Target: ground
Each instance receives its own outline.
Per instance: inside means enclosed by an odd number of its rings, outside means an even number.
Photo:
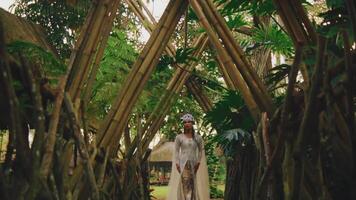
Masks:
[[[154,190],[152,195],[157,199],[155,200],[166,200],[165,198],[167,194],[168,190],[168,186],[152,186],[152,190],[153,188]],[[213,200],[224,200],[222,199],[210,199]]]

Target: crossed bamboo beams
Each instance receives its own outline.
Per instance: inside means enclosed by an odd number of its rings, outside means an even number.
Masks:
[[[301,0],[292,0],[288,1],[282,0],[273,0],[277,8],[277,11],[283,22],[283,23],[287,30],[293,41],[295,46],[308,44],[313,43],[311,44],[316,44],[317,37],[314,29],[300,1]]]
[[[197,82],[196,80],[192,79],[192,75],[189,80],[187,80],[185,84],[186,84],[187,88],[191,94],[192,94],[203,110],[206,113],[210,111],[211,111],[213,106],[211,102],[204,93],[204,91],[202,85],[198,83]]]
[[[102,57],[112,27],[113,21],[117,13],[117,10],[121,0],[95,0],[90,10],[80,34],[77,44],[71,56],[71,61],[69,64],[72,68],[68,79],[68,83],[66,89],[69,93],[70,96],[76,107],[78,107],[80,96],[83,95],[81,92],[87,83],[88,88],[84,89],[86,98],[90,96],[91,89],[96,76],[100,61]]]
[[[251,113],[256,120],[261,111],[266,111],[270,114],[274,113],[271,99],[267,93],[266,89],[257,75],[248,63],[242,54],[242,51],[234,39],[224,20],[215,8],[212,2],[201,1],[195,0],[191,0],[190,2],[194,11],[198,17],[201,24],[205,29],[213,46],[217,51],[217,53],[220,58],[224,68],[235,86],[241,93]]]
[[[150,115],[145,125],[142,130],[143,137],[136,136],[129,148],[127,152],[126,157],[130,157],[132,159],[141,159],[141,153],[147,150],[150,143],[158,130],[161,126],[171,106],[171,105],[179,94],[183,87],[186,82],[191,75],[191,70],[196,66],[195,61],[191,61],[182,68],[177,68],[173,76],[168,84],[165,92],[158,103],[153,111]],[[199,57],[206,47],[208,40],[205,35],[201,35],[194,43],[194,47],[198,47],[197,48],[193,55],[195,57]],[[135,151],[136,149],[141,151]]]
[[[188,83],[187,81],[196,63],[191,61],[188,65],[181,66],[175,63],[175,67],[176,71],[167,86],[166,91],[162,97],[152,113],[147,120],[145,126],[142,131],[144,136],[143,141],[143,149],[147,149],[149,143],[162,124],[167,113],[174,99],[179,93],[182,90],[184,83],[192,93],[197,101],[204,111],[209,111],[212,107],[212,103],[203,92],[197,85],[197,83]],[[144,4],[140,0],[136,1],[130,0],[125,0],[128,4],[132,11],[134,11],[148,31],[148,32],[152,32],[152,29],[156,24],[155,20]],[[207,38],[205,34],[201,34],[198,38],[193,44],[193,48],[197,49],[194,53],[193,57],[199,57],[204,50],[207,44]],[[127,156],[131,155],[136,147],[139,139],[136,137],[133,142],[129,150]],[[171,56],[175,56],[175,50],[173,46],[168,44],[166,49],[166,53]],[[146,18],[141,9],[142,7],[145,11],[149,19]]]
[[[180,18],[187,8],[188,2],[184,0],[172,0],[168,5],[157,26],[133,67],[124,84],[117,99],[115,104],[106,117],[104,122],[99,131],[98,142],[98,146],[105,148],[113,144],[113,141],[118,141],[121,137],[123,131],[127,123],[130,112],[131,113],[133,106],[157,63],[159,57],[168,43],[169,39],[177,24]]]
[[[155,108],[144,127],[144,136],[142,140],[143,145],[141,149],[147,149],[149,144],[160,127],[172,103],[175,99],[174,97],[178,96],[184,85],[187,81],[190,76],[192,71],[196,65],[194,62],[190,62],[182,68],[177,68],[175,73],[170,81],[167,86],[165,95],[161,99],[159,103]],[[199,57],[204,50],[206,46],[208,41],[205,35],[203,33],[194,43],[194,47],[198,47],[197,48],[193,55],[195,57]],[[206,108],[207,106],[202,105]],[[209,106],[211,107],[211,103]]]
[[[143,2],[140,0],[125,0],[127,4],[128,4],[130,8],[136,15],[149,33],[153,33],[152,32],[157,23],[155,19]],[[205,111],[209,111],[205,109],[212,108],[212,104],[210,100],[204,93],[197,90],[193,88],[193,84],[186,84],[186,86],[190,92],[192,92],[193,95],[198,103],[203,109]],[[176,54],[176,51],[172,44],[168,44],[165,50],[165,51],[168,55],[173,56]],[[182,67],[178,65],[180,64],[173,64],[176,69]],[[142,9],[145,11],[146,15],[143,13]]]

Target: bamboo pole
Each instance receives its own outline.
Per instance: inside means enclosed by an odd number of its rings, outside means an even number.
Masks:
[[[306,11],[302,5],[300,0],[293,0],[289,2],[293,5],[290,6],[294,9],[295,16],[298,16],[300,27],[304,31],[309,42],[315,44],[317,40],[317,36],[315,31],[309,19]]]
[[[149,144],[158,130],[162,123],[174,99],[174,96],[177,96],[190,76],[190,72],[195,65],[191,62],[186,65],[184,69],[178,69],[167,86],[166,92],[165,94],[157,105],[147,121],[147,122],[144,128],[144,137],[142,141],[143,145],[143,149],[146,150]],[[207,38],[202,36],[196,40],[196,46],[200,45],[198,50],[195,52],[194,57],[199,57],[207,44]],[[210,109],[203,102],[201,105],[203,109]]]
[[[132,87],[129,88],[129,93],[133,92],[133,98],[136,99],[137,99],[139,94],[135,91],[142,91],[144,84],[142,83],[146,83],[149,77],[148,74],[151,74],[153,69],[153,67],[155,67],[158,62],[158,58],[159,56],[158,54],[156,55],[151,54],[147,55],[146,59],[143,64],[144,66],[147,62],[147,65],[151,64],[152,59],[155,57],[157,58],[154,64],[150,65],[151,67],[147,69],[150,71],[143,72],[143,70],[138,72],[139,76],[143,76],[142,80],[137,79],[133,81],[135,86],[135,81],[139,82],[138,83],[136,88]],[[156,42],[152,47],[152,49],[158,49],[160,45],[161,46],[159,42]],[[117,137],[120,139],[123,128],[122,123],[117,129],[121,130],[120,131],[120,136]],[[169,38],[165,35],[161,34],[162,37],[166,37],[161,39],[164,41],[165,40],[167,41],[164,43],[167,43]],[[134,103],[134,101],[130,100],[127,105],[130,107],[133,107]],[[167,29],[169,28],[171,30],[168,32],[174,32],[172,31],[176,28],[172,26],[168,26]],[[126,122],[127,122],[129,114],[130,113],[128,113],[123,120]],[[178,22],[180,16],[174,20],[176,20],[177,21],[173,24],[179,23]],[[162,53],[164,47],[160,49]],[[160,41],[160,39],[156,40],[159,41]],[[115,142],[118,143],[118,142],[119,141]],[[118,145],[113,145],[116,146]]]
[[[133,12],[137,15],[148,32],[152,33],[152,30],[156,25],[157,24],[154,18],[148,9],[142,2],[141,0],[136,1],[130,0],[125,0]],[[197,98],[203,99],[207,102],[211,102],[210,101],[206,95],[202,92],[200,93],[193,93],[193,95],[197,101],[200,106],[204,106],[204,102],[203,102]],[[165,50],[168,55],[173,56],[175,55],[175,49],[172,44],[168,44]],[[186,84],[187,89],[192,92],[197,92],[191,88],[190,89],[191,85],[192,84]],[[143,8],[149,18],[150,19],[147,19],[140,8]],[[183,68],[178,64],[177,64],[172,65],[176,68]]]
[[[195,65],[193,62],[189,62],[189,63],[183,66],[183,68],[177,68],[173,76],[167,85],[166,91],[153,111],[149,117],[143,129],[144,137],[142,140],[144,150],[147,149],[148,145],[161,125],[173,101],[175,96],[182,90],[184,83],[186,83],[190,75],[191,71]],[[207,38],[202,34],[194,43],[194,47],[198,49],[193,53],[193,57],[199,57],[205,48],[207,44]],[[131,147],[128,151],[128,156],[132,155],[138,143],[137,136],[132,143]],[[207,106],[203,103],[201,105],[203,109]]]
[[[211,101],[209,100],[211,99],[206,98],[207,96],[203,94],[203,89],[196,81],[192,79],[192,75],[186,83],[187,87],[187,88],[193,95],[197,101],[198,103],[202,108],[204,112],[210,112],[213,106]]]
[[[177,0],[170,2],[158,25],[138,59],[131,72],[126,80],[122,90],[118,97],[117,102],[111,114],[112,120],[109,118],[104,124],[100,131],[99,146],[106,146],[112,142],[117,144],[121,136],[124,127],[123,126],[128,119],[128,117],[138,97],[157,62],[160,55],[168,42],[169,38],[182,14],[187,7],[187,2],[183,0]]]
[[[49,127],[48,134],[45,145],[44,149],[44,153],[41,164],[41,171],[40,173],[43,181],[47,180],[52,162],[53,151],[56,139],[56,134],[58,126],[59,118],[60,113],[64,96],[64,92],[66,88],[69,89],[70,84],[77,69],[73,69],[74,64],[75,65],[77,58],[81,56],[83,49],[82,50],[83,43],[87,42],[89,35],[85,32],[91,28],[91,23],[90,23],[93,19],[95,10],[97,6],[94,0],[94,4],[90,10],[86,20],[86,22],[83,26],[81,33],[77,41],[74,49],[72,52],[68,65],[67,71],[65,75],[61,78],[59,83],[57,97],[52,112],[52,116]]]
[[[235,40],[225,21],[216,9],[212,1],[208,0],[191,0],[196,2],[201,8],[210,24],[216,31],[227,51],[233,60],[236,66],[244,79],[250,90],[256,102],[260,107],[260,109],[264,110],[271,116],[273,112],[273,105],[271,97],[269,96],[266,88],[263,84],[261,80],[256,73],[249,64],[243,55],[242,49],[238,45]]]
[[[316,110],[317,97],[320,87],[322,80],[323,69],[325,62],[326,52],[325,54],[326,46],[326,39],[319,36],[318,39],[318,55],[314,73],[313,77],[313,81],[311,87],[310,92],[302,121],[299,130],[294,149],[293,150],[293,154],[295,162],[295,170],[293,175],[294,187],[291,193],[292,199],[299,199],[300,195],[301,187],[303,181],[304,167],[304,154],[306,141],[305,140],[306,136],[309,131],[308,130],[312,124],[312,118],[315,114]]]
[[[274,0],[274,2],[278,9],[277,10],[277,11],[281,17],[282,20],[284,25],[289,28],[286,29],[289,30],[289,33],[292,37],[293,35],[294,40],[293,40],[295,44],[305,44],[306,40],[307,40],[304,33],[305,33],[302,29],[301,31],[299,24],[291,7],[288,4],[291,2],[287,2],[278,0]]]
[[[113,4],[108,17],[105,20],[107,23],[105,27],[104,26],[105,30],[102,33],[102,37],[95,58],[92,68],[92,69],[88,78],[87,84],[84,91],[83,98],[84,103],[86,106],[90,98],[92,90],[95,80],[97,72],[99,68],[99,65],[105,50],[109,36],[110,36],[110,32],[112,29],[112,25],[114,20],[117,15],[116,11],[121,1],[122,0],[115,0]]]
[[[271,148],[270,139],[268,131],[269,127],[269,120],[266,113],[264,112],[263,112],[261,117],[262,129],[262,135],[264,150],[267,167],[270,167],[272,163],[271,162],[272,151]],[[272,191],[272,177],[270,174],[268,175],[269,183],[267,186],[267,199],[272,199],[273,196]]]
[[[116,11],[120,3],[120,0],[107,0],[99,2],[94,12],[92,19],[88,19],[90,24],[88,27],[87,31],[91,33],[89,37],[82,43],[81,48],[81,56],[77,58],[74,64],[76,68],[71,75],[72,80],[70,80],[70,85],[68,89],[73,100],[76,101],[80,98],[80,95],[85,83],[90,77],[88,77],[89,73],[92,71],[93,67],[92,68],[93,63],[92,61],[96,54],[96,58],[102,54],[97,52],[102,48],[101,46],[105,47],[106,43],[102,44],[98,47],[99,43],[105,39],[109,33],[111,29],[113,20],[116,15]],[[96,75],[96,72],[91,73]],[[88,34],[85,31],[84,34]],[[101,58],[97,59],[100,60]]]
[[[134,66],[137,66],[135,67],[133,68],[127,78],[127,82],[130,82],[133,78],[137,72],[138,68],[142,61],[145,57],[148,52],[148,50],[154,41],[155,41],[160,29],[162,25],[166,20],[168,14],[169,13],[165,12],[160,19],[161,23],[157,28],[155,32],[154,31],[146,45],[145,49],[141,52],[141,54],[138,58]],[[102,133],[106,132],[108,127],[112,120],[113,121],[114,120],[113,117],[116,111],[115,109],[111,109],[104,122],[101,129],[105,128],[105,130],[99,131],[99,137],[102,137]],[[117,108],[121,103],[122,99],[120,97],[116,102],[115,100],[115,105],[113,105],[113,108]],[[121,93],[125,94],[128,86],[127,85],[127,84],[126,84],[121,91]],[[172,5],[168,5],[170,6],[166,8],[167,11],[167,9],[171,10]],[[101,139],[102,138],[98,139],[101,140]]]
[[[35,132],[33,142],[31,148],[31,153],[32,163],[31,161],[32,166],[31,168],[29,184],[32,186],[25,196],[29,199],[35,199],[37,193],[41,188],[39,176],[41,160],[41,154],[40,152],[44,142],[45,136],[45,121],[44,110],[42,104],[42,97],[40,93],[40,89],[39,82],[36,80],[32,71],[33,69],[25,60],[20,54],[21,65],[23,69],[25,69],[28,80],[31,87],[32,104],[34,105],[35,118],[35,126],[34,128]]]
[[[70,97],[68,93],[66,93],[64,99],[67,110],[68,113],[70,117],[69,117],[72,124],[74,136],[77,141],[79,147],[79,151],[88,176],[88,178],[92,193],[92,198],[95,199],[99,199],[99,191],[97,186],[95,177],[92,165],[90,162],[88,150],[85,142],[83,137],[82,137],[78,118],[75,113],[75,110]]]
[[[247,86],[240,73],[235,66],[231,58],[228,54],[226,50],[227,49],[224,49],[217,36],[213,31],[203,12],[201,7],[199,5],[196,0],[190,0],[191,4],[195,12],[199,19],[199,21],[205,29],[208,35],[211,42],[217,50],[217,52],[222,60],[223,66],[225,66],[228,73],[235,77],[231,80],[233,81],[236,88],[238,88],[242,95],[251,113],[255,120],[259,120],[258,116],[262,107],[257,105],[251,93],[251,92]]]
[[[98,6],[98,2],[97,1],[93,1],[93,3],[89,11],[84,24],[81,29],[78,40],[76,42],[74,49],[73,49],[71,54],[70,61],[67,65],[73,68],[71,72],[70,73],[68,80],[68,85],[65,90],[69,90],[69,86],[71,85],[75,78],[76,74],[78,74],[79,68],[80,67],[74,67],[72,66],[76,64],[77,60],[82,57],[83,47],[84,49],[85,44],[88,40],[90,35],[88,34],[87,34],[92,27],[92,23],[90,22],[95,19],[94,18],[95,12]]]
[[[298,38],[297,40],[296,36],[293,31],[291,25],[288,21],[288,19],[284,14],[283,9],[282,11],[282,7],[278,1],[279,0],[274,0],[274,4],[276,7],[277,12],[279,15],[283,23],[283,24],[292,40],[294,44],[297,44]]]
[[[40,173],[43,180],[43,181],[47,180],[50,170],[52,164],[54,147],[55,144],[58,125],[63,100],[64,96],[64,90],[66,83],[66,82],[70,68],[69,67],[67,74],[63,77],[60,79],[57,96],[55,102],[52,112],[52,115],[51,120],[49,124],[48,135],[46,139],[45,147],[44,148],[44,152],[41,164],[41,171]]]
[[[157,23],[152,15],[149,11],[147,7],[143,4],[141,0],[136,1],[132,0],[125,0],[133,12],[138,16],[141,21],[142,24],[148,32],[152,34],[153,31],[157,24]],[[171,44],[167,44],[165,51],[169,56],[175,56],[176,52],[175,47]],[[140,8],[141,6],[145,11],[149,19],[147,19]]]
[[[274,4],[277,6],[277,11],[283,22],[286,27],[289,34],[292,38],[294,45],[299,46],[297,45],[315,44],[317,39],[316,33],[310,21],[304,8],[299,0],[284,1],[282,0],[274,0]]]
[[[71,85],[71,80],[73,80],[75,73],[78,69],[77,68],[73,69],[73,66],[76,65],[77,59],[82,56],[83,46],[89,38],[89,35],[85,33],[92,28],[91,21],[94,20],[95,11],[98,6],[94,0],[94,4],[90,10],[85,23],[82,30],[75,47],[71,55],[66,74],[61,78],[58,88],[58,92],[56,100],[52,112],[52,116],[49,127],[47,140],[41,164],[41,170],[40,174],[44,181],[48,178],[48,176],[52,162],[53,151],[56,138],[56,134],[58,126],[59,118],[60,113],[64,96],[64,90],[69,88]]]
[[[78,90],[83,79],[86,79],[85,75],[89,70],[89,64],[95,52],[96,47],[100,37],[100,33],[105,23],[103,20],[105,17],[107,9],[109,4],[109,0],[105,0],[103,1],[99,1],[93,14],[93,18],[89,20],[90,25],[88,30],[91,34],[87,38],[82,44],[81,49],[81,56],[77,58],[74,64],[74,69],[76,69],[78,73],[73,74],[70,87],[68,90],[70,94],[73,99],[77,99]],[[88,32],[84,33],[87,34]]]
[[[234,86],[231,76],[230,78],[230,74],[227,71],[225,65],[224,67],[223,62],[220,56],[218,55],[216,55],[216,60],[218,64],[218,67],[220,71],[223,75],[224,80],[228,88],[232,90],[236,90],[238,89]]]

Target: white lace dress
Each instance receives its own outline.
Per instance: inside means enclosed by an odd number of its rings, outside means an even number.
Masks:
[[[186,200],[187,194],[188,193],[184,193],[183,188],[184,176],[186,176],[187,170],[190,170],[193,180],[192,186],[193,190],[191,195],[193,200],[209,200],[209,182],[206,161],[205,157],[204,146],[202,138],[199,134],[195,134],[195,139],[189,138],[183,134],[179,134],[175,139],[175,144],[174,155],[172,161],[172,171],[169,186],[168,200]],[[200,161],[200,166],[196,174],[194,172],[194,166]],[[181,173],[178,172],[176,168],[176,163],[178,163],[181,169]],[[185,166],[189,164],[189,167]]]

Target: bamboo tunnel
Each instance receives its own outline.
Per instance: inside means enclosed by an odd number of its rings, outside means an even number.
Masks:
[[[147,149],[149,144],[158,130],[162,124],[165,117],[171,105],[173,98],[178,95],[182,89],[184,84],[186,83],[191,74],[191,72],[196,65],[192,62],[190,62],[182,69],[178,68],[175,73],[168,85],[166,90],[167,92],[163,97],[159,104],[155,108],[150,117],[147,121],[143,130],[145,131],[144,137],[142,141],[143,141],[143,149]],[[205,35],[201,35],[196,41],[194,46],[198,48],[194,53],[194,57],[200,57],[201,54],[206,47],[208,41]],[[210,101],[206,99],[201,99],[200,101],[203,109],[208,107],[207,104],[212,108]],[[199,97],[204,96],[205,98],[205,95],[199,95]],[[153,119],[150,120],[150,118],[156,118],[155,120]],[[202,101],[206,100],[206,102]]]
[[[197,65],[192,61],[185,65],[181,68],[177,68],[174,74],[168,84],[166,90],[164,94],[160,99],[159,103],[155,107],[154,111],[150,115],[143,129],[143,138],[141,143],[143,143],[142,147],[144,151],[147,149],[149,144],[158,130],[161,126],[173,101],[177,97],[189,78],[191,74],[192,69]],[[195,41],[193,47],[197,48],[193,55],[195,57],[199,57],[207,46],[208,38],[203,34]],[[210,100],[204,95],[200,95],[199,99],[196,100],[201,102],[200,106],[207,111],[206,108],[211,109],[212,105]],[[128,151],[128,156],[132,155],[137,146],[138,142],[137,136],[132,143],[133,144]]]
[[[172,102],[173,97],[178,95],[182,88],[184,83],[186,83],[190,75],[190,72],[196,64],[191,63],[187,66],[180,66],[177,64],[175,64],[176,71],[174,75],[168,85],[164,96],[162,96],[161,100],[156,107],[155,111],[150,115],[143,130],[145,134],[146,138],[144,140],[146,145],[153,139],[150,137],[156,133],[163,122],[163,120],[167,113]],[[154,27],[155,22],[153,17],[147,10],[144,4],[140,1],[138,1],[139,5],[135,2],[131,0],[126,0],[129,6],[139,17],[139,18],[145,26],[148,31],[152,33],[151,27]],[[185,84],[188,88],[193,94],[195,98],[204,111],[209,111],[212,107],[212,103],[203,92],[193,88],[194,84]],[[192,55],[195,57],[199,57],[202,52],[205,48],[207,43],[207,39],[205,34],[201,34],[198,38],[194,45],[193,44],[194,48],[200,48]],[[168,55],[174,56],[175,52],[173,45],[167,45],[166,51]],[[150,19],[146,19],[139,6],[143,7]],[[136,145],[132,145],[132,149],[128,151],[132,153]],[[135,138],[134,144],[138,143],[136,142],[137,138]]]
[[[159,56],[160,56],[167,44],[171,35],[175,28],[181,16],[187,8],[188,4],[185,0],[172,0],[168,5],[156,28],[139,57],[133,66],[132,70],[128,76],[112,109],[111,109],[99,131],[98,140],[98,147],[107,147],[112,144],[118,144],[124,128],[127,122],[130,113],[137,99],[158,61]]]
[[[133,1],[135,0],[125,0],[131,9],[138,17],[141,21],[141,22],[144,26],[148,32],[152,33],[152,31],[156,24],[157,24],[154,18],[147,8],[142,2],[141,0]],[[203,109],[204,110],[209,107],[211,108],[212,107],[210,99],[206,96],[204,92],[198,92],[192,88],[192,84],[186,84],[186,86],[190,92],[192,92],[193,95],[198,103]],[[166,53],[170,56],[175,56],[176,51],[172,44],[168,44],[165,50]],[[179,64],[178,64],[174,64],[175,69],[182,68]],[[145,15],[141,9],[142,7],[149,19],[146,18]]]

